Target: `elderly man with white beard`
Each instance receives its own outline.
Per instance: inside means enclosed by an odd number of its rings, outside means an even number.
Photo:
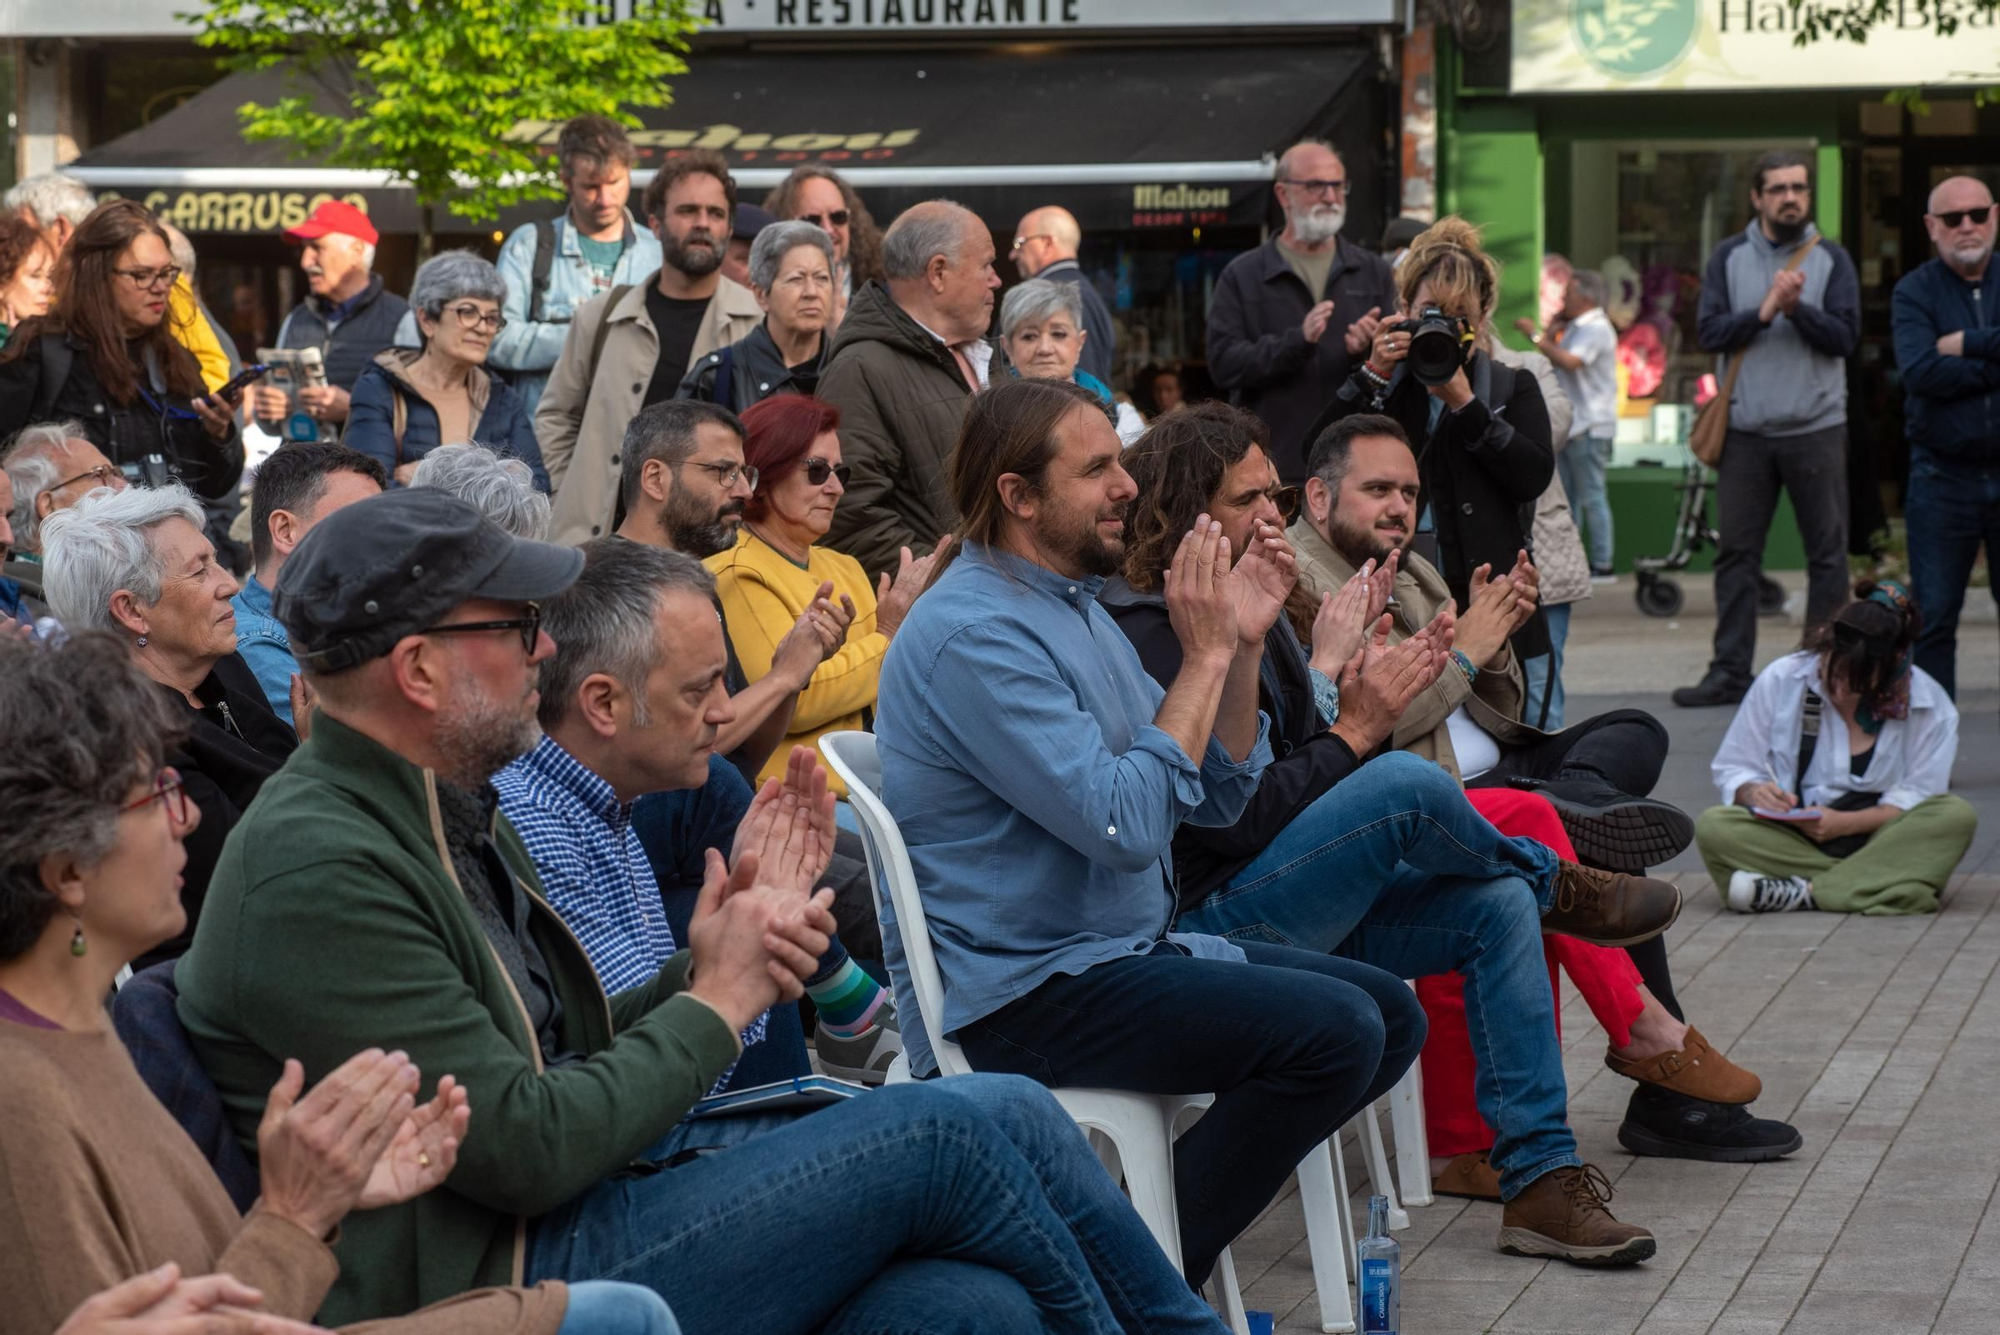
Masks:
[[[1230,401],[1257,414],[1269,427],[1272,459],[1286,485],[1302,484],[1310,429],[1319,413],[1367,351],[1384,317],[1393,318],[1397,304],[1391,269],[1377,254],[1339,241],[1351,182],[1340,155],[1323,140],[1304,140],[1285,151],[1276,163],[1274,191],[1287,219],[1281,233],[1230,263],[1218,282],[1208,324],[1207,364],[1217,386],[1230,392]]]

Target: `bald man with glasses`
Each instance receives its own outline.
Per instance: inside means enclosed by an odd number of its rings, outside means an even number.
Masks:
[[[1233,403],[1257,414],[1269,427],[1273,461],[1286,484],[1303,484],[1310,427],[1369,347],[1383,318],[1398,309],[1392,274],[1387,261],[1357,245],[1339,241],[1350,197],[1350,178],[1341,156],[1324,141],[1309,140],[1293,145],[1277,160],[1273,190],[1287,220],[1281,233],[1231,262],[1218,280],[1208,322],[1207,353],[1209,372]]]
[[[1113,384],[1116,337],[1109,308],[1082,269],[1078,258],[1082,237],[1079,223],[1067,210],[1057,206],[1043,206],[1022,217],[1009,255],[1023,279],[1043,278],[1077,286],[1082,302],[1086,338],[1079,357],[1079,367],[1108,385]]]
[[[1912,450],[1906,510],[1923,521],[1910,527],[1909,554],[1914,596],[1924,616],[1914,661],[1954,695],[1956,644],[1960,610],[1979,546],[2000,552],[2000,268],[1992,263],[2000,217],[1989,186],[1970,176],[1954,176],[1936,185],[1927,202],[1926,229],[1938,253],[1898,282],[1892,300],[1893,342],[1906,396],[1906,434]]]

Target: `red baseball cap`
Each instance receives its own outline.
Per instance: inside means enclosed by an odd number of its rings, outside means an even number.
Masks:
[[[372,245],[379,241],[379,233],[363,211],[345,202],[329,199],[320,203],[305,220],[282,233],[287,240],[298,243],[336,233],[348,235]]]

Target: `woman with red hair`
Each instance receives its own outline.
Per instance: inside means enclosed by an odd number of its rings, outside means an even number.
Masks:
[[[844,647],[819,667],[799,695],[788,734],[758,777],[781,776],[793,744],[812,746],[827,732],[870,728],[880,667],[890,642],[944,547],[917,561],[904,547],[899,572],[872,588],[858,561],[818,544],[828,530],[848,476],[838,439],[839,413],[832,405],[799,395],[778,395],[760,402],[743,414],[745,462],[757,478],[736,544],[705,561],[715,576],[729,634],[746,677],[754,682],[770,670],[778,644],[816,598],[836,597],[846,604],[853,620]],[[844,787],[832,777],[829,781],[844,798]]]

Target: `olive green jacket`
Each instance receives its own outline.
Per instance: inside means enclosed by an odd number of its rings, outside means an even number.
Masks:
[[[514,830],[497,815],[495,833],[503,858],[530,893],[533,932],[562,1005],[561,1044],[587,1060],[547,1072],[524,1005],[462,891],[445,848],[434,774],[320,713],[308,740],[264,786],[224,845],[192,947],[176,968],[180,1015],[203,1065],[222,1093],[232,1125],[254,1156],[257,1125],[285,1057],[301,1059],[309,1085],[364,1048],[402,1049],[422,1070],[424,1100],[442,1075],[453,1074],[468,1091],[473,1116],[455,1169],[446,1184],[408,1203],[347,1216],[335,1246],[342,1272],[319,1315],[326,1326],[403,1313],[475,1287],[521,1283],[527,1220],[559,1206],[626,1165],[669,1130],[738,1057],[739,1040],[716,1010],[682,993],[691,956],[683,951],[650,983],[607,999],[581,945],[543,900],[532,860]]]

